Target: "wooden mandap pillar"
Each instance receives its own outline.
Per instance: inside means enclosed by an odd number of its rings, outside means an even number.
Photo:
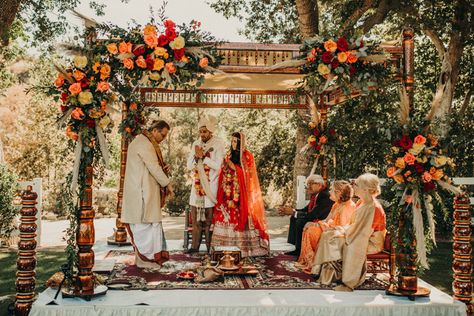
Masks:
[[[324,101],[324,95],[320,95],[319,97],[318,108],[319,113],[321,122],[320,121],[321,126],[323,129],[327,127],[328,106]],[[328,160],[326,155],[322,155],[320,156],[321,160],[321,174],[326,183],[327,183],[329,177],[328,166]]]
[[[463,302],[467,305],[468,314],[472,315],[473,311],[472,298],[472,266],[471,259],[472,255],[471,236],[471,230],[470,223],[471,219],[470,208],[470,200],[465,194],[454,198],[454,211],[453,215],[454,219],[453,234],[453,256],[452,269],[454,273],[454,279],[452,285],[453,292],[454,294],[452,297]]]
[[[21,215],[19,228],[20,234],[20,240],[18,244],[17,275],[16,290],[15,315],[23,316],[29,314],[34,300],[35,293],[35,286],[36,248],[37,244],[35,239],[37,226],[36,219],[37,210],[35,206],[37,203],[37,194],[32,191],[32,186],[28,185],[26,190],[22,194],[22,207],[20,211]]]
[[[121,221],[121,217],[123,196],[124,182],[126,166],[128,147],[128,140],[122,134],[121,145],[121,155],[120,174],[120,178],[118,195],[116,213],[117,211],[116,225],[116,229],[113,238],[108,240],[108,243],[121,246],[124,245],[128,245],[132,244],[128,241],[127,234],[124,224]],[[123,101],[122,106],[122,121],[126,119],[128,110],[127,103]]]
[[[406,92],[408,96],[410,107],[410,111],[414,110],[413,109],[414,103],[414,33],[413,29],[409,28],[405,28],[403,31],[403,38],[402,42],[403,56],[402,78],[404,87]]]

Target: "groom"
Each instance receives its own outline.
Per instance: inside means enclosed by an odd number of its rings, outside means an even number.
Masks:
[[[198,124],[199,134],[200,138],[193,143],[188,159],[187,164],[188,169],[192,171],[192,177],[193,179],[190,198],[191,213],[192,219],[192,245],[188,253],[198,252],[200,247],[203,229],[204,229],[207,251],[210,252],[211,234],[210,228],[212,223],[213,211],[216,201],[219,171],[223,160],[225,150],[222,140],[218,138],[214,135],[217,125],[217,119],[211,116],[201,118]]]

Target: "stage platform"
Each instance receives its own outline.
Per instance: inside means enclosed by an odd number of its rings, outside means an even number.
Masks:
[[[95,298],[88,302],[78,298],[62,298],[60,294],[58,299],[54,300],[55,290],[49,288],[40,294],[31,311],[30,316],[44,315],[53,316],[66,315],[70,316],[117,315],[171,315],[175,316],[182,315],[190,316],[195,315],[211,316],[236,315],[257,316],[314,315],[334,316],[347,315],[364,316],[381,315],[385,316],[392,315],[400,316],[409,315],[429,316],[433,315],[454,316],[466,316],[465,305],[453,299],[448,295],[420,280],[420,286],[428,287],[431,291],[430,297],[418,298],[414,302],[402,297],[387,296],[383,290],[361,290],[350,293],[345,293],[319,289],[282,289],[270,290],[264,289],[256,290],[252,289],[240,290],[194,290],[190,289],[182,290],[150,290],[146,291],[138,290],[109,290],[105,296]],[[101,260],[106,252],[116,248],[100,244],[95,246],[97,259]],[[273,240],[272,249],[279,250],[285,250],[289,247],[283,240]],[[179,249],[181,245],[179,241],[169,241],[170,250]]]

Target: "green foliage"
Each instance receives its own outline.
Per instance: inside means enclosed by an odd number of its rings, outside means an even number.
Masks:
[[[18,213],[18,209],[12,204],[16,196],[18,187],[17,176],[4,164],[0,163],[0,238],[9,238],[14,228],[14,219]]]

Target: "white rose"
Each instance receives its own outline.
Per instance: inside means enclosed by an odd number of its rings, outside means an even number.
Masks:
[[[432,163],[434,166],[440,168],[438,167],[444,166],[447,162],[447,157],[441,155],[436,157],[432,160]]]
[[[80,68],[84,68],[87,64],[88,61],[86,56],[80,56],[78,55],[74,57],[74,63],[75,67]]]
[[[105,115],[99,122],[99,126],[103,129],[104,129],[109,125],[111,121],[109,116],[107,115]]]
[[[173,49],[175,50],[183,48],[185,45],[185,40],[182,36],[178,36],[171,42],[170,42],[169,46]]]
[[[80,92],[78,96],[78,101],[83,105],[91,104],[93,100],[93,96],[89,89],[84,91]]]

